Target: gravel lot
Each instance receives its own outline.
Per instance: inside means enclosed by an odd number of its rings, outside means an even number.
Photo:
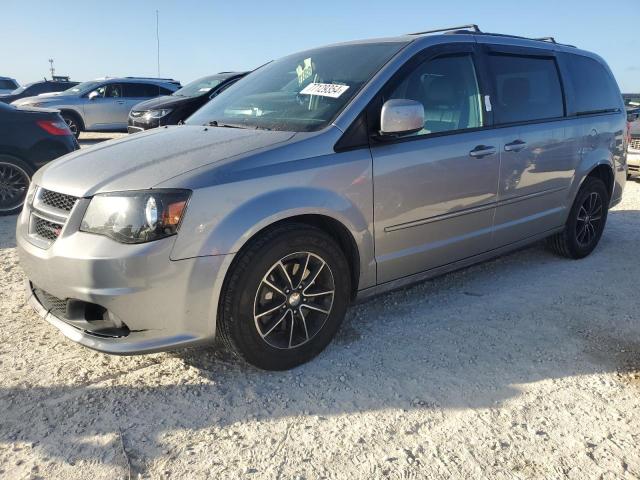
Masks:
[[[640,478],[640,325],[638,308],[640,225],[640,183],[629,182],[623,203],[612,212],[601,244],[592,256],[580,262],[556,258],[540,245],[355,306],[334,343],[316,360],[291,372],[267,373],[243,366],[211,348],[137,357],[111,357],[74,345],[24,306],[22,275],[15,252],[14,216],[0,221],[0,478],[90,478],[94,480],[121,478],[458,478]]]

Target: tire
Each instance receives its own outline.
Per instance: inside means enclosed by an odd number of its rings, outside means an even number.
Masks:
[[[0,216],[13,215],[20,212],[24,203],[32,176],[34,172],[30,166],[19,158],[7,155],[0,155]]]
[[[83,130],[82,122],[80,120],[77,115],[70,113],[66,112],[62,112],[61,115],[62,118],[68,126],[74,136],[78,139],[80,135]]]
[[[567,258],[578,259],[588,256],[597,246],[604,230],[608,214],[609,196],[607,189],[602,180],[594,177],[588,177],[580,189],[573,204],[563,231],[548,238],[548,246],[556,253]]]
[[[290,224],[273,228],[256,239],[235,259],[224,285],[218,315],[218,332],[225,347],[250,364],[265,370],[286,370],[300,365],[314,358],[330,343],[343,321],[350,298],[350,271],[344,253],[332,238],[319,229],[301,224]]]

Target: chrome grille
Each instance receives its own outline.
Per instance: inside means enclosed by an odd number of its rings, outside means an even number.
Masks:
[[[77,198],[73,196],[60,193],[44,189],[40,189],[39,195],[38,197],[40,202],[44,205],[60,210],[67,212],[71,211],[77,200]]]
[[[51,242],[55,241],[58,237],[64,225],[59,223],[49,221],[43,218],[34,215],[32,226],[32,233],[46,240]]]
[[[45,309],[50,312],[57,317],[66,317],[67,309],[67,300],[58,298],[50,294],[39,288],[34,286],[33,291],[34,294]]]
[[[636,150],[640,150],[640,138],[632,138],[630,144],[629,143],[629,148]]]

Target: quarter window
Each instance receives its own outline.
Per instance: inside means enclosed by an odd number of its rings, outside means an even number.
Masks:
[[[566,57],[570,74],[570,82],[573,88],[576,114],[583,114],[620,110],[620,94],[617,85],[611,76],[601,64],[594,59],[568,53]]]
[[[502,124],[540,120],[560,117],[564,116],[564,106],[562,89],[555,60],[551,58],[541,58],[511,55],[491,54],[488,58],[494,84],[494,89],[496,97],[493,103],[495,111],[495,123]]]
[[[386,99],[407,99],[417,101],[423,104],[425,115],[424,129],[412,135],[425,135],[435,133],[482,127],[481,99],[473,60],[470,54],[456,56],[442,57],[426,61],[421,64],[411,72],[397,85]]]

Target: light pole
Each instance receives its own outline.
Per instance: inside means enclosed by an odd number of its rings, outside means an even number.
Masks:
[[[160,77],[160,48],[159,27],[159,10],[156,10],[156,27],[157,49],[157,76]]]

